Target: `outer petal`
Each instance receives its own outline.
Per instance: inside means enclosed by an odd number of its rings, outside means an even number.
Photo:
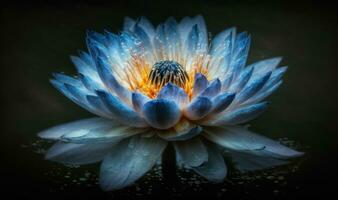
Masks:
[[[198,120],[204,117],[211,111],[212,107],[212,102],[206,97],[196,97],[187,107],[184,112],[185,116],[191,120]]]
[[[45,156],[46,159],[66,164],[80,164],[78,165],[94,163],[101,161],[112,149],[115,143],[116,142],[102,143],[80,144],[58,142],[51,147],[47,152]]]
[[[201,127],[197,125],[192,123],[185,119],[180,119],[182,120],[178,123],[171,129],[160,131],[158,131],[158,135],[162,138],[168,141],[178,141],[187,140],[192,138],[198,135],[202,132],[202,128]]]
[[[233,92],[237,92],[241,91],[241,90],[246,84],[249,80],[253,72],[253,69],[255,68],[249,67],[251,68],[247,68],[243,70],[243,71],[238,78],[234,83],[235,84],[232,84],[228,90],[228,91]]]
[[[87,76],[83,74],[79,74],[79,77],[85,87],[90,91],[95,92],[95,90],[106,90],[106,89],[102,82],[97,80],[94,80],[88,76]]]
[[[142,109],[143,117],[144,115],[145,119],[152,127],[160,129],[167,129],[175,125],[179,120],[181,116],[181,112],[178,105],[173,101],[168,100],[164,99],[156,99],[146,103]]]
[[[246,101],[247,99],[251,97],[259,91],[264,85],[268,80],[271,74],[271,72],[268,72],[267,74],[260,78],[250,83],[244,87],[242,91],[236,96],[236,100],[234,100],[238,103],[241,103]]]
[[[256,79],[265,75],[265,74],[274,70],[280,62],[282,58],[280,57],[275,57],[277,58],[273,58],[260,61],[252,64],[247,67],[253,67],[254,69],[254,73],[253,71],[252,79],[249,81],[252,81]]]
[[[112,127],[116,125],[117,124],[113,121],[102,118],[89,118],[91,119],[86,119],[80,120],[73,122],[67,123],[53,127],[43,131],[38,134],[39,136],[40,137],[44,139],[59,140],[63,135],[78,132],[88,132],[95,129],[100,128],[107,128]]]
[[[240,127],[227,127],[229,128],[221,127],[205,127],[205,133],[206,131],[205,137],[215,143],[220,145],[226,148],[239,151],[245,151],[256,155],[277,157],[278,158],[287,158],[298,157],[304,154],[294,150],[282,145],[277,142],[263,136],[251,132],[244,128]]]
[[[81,131],[68,133],[62,136],[62,140],[67,142],[74,143],[95,143],[102,142],[100,143],[111,142],[116,142],[116,143],[125,138],[148,131],[147,129],[138,128],[134,128],[127,126],[119,125],[117,125],[112,127],[106,128],[99,128],[91,130]]]
[[[246,107],[241,107],[237,109],[229,111],[225,111],[225,112],[222,116],[222,113],[209,119],[207,119],[201,124],[211,126],[233,125],[244,123],[251,120],[255,118],[265,111],[267,107],[267,102],[263,102],[257,104],[245,106]]]
[[[223,157],[219,150],[214,147],[208,145],[207,148],[209,157],[207,162],[200,166],[191,168],[195,171],[195,172],[204,177],[210,181],[215,182],[222,182],[226,176],[227,174],[227,168],[224,161]]]
[[[258,170],[269,168],[286,164],[289,162],[285,160],[283,160],[277,159],[273,157],[260,156],[251,154],[252,153],[237,151],[228,151],[227,153],[231,158],[231,159],[234,164],[235,168],[243,172]]]
[[[231,104],[234,99],[236,94],[234,93],[229,93],[225,92],[217,96],[213,99],[213,104],[212,102],[213,107],[211,112],[214,114],[215,114],[219,113],[223,111]]]
[[[250,104],[262,101],[263,100],[270,95],[279,88],[282,83],[282,81],[279,81],[279,82],[272,86],[273,87],[267,88],[266,89],[266,90],[261,91],[246,101],[245,104]]]
[[[131,108],[116,97],[106,92],[102,91],[97,91],[98,96],[100,97],[103,102],[111,112],[113,116],[114,120],[115,119],[122,124],[128,125],[134,127],[146,127],[148,126],[142,117],[136,112]]]
[[[99,110],[101,114],[101,116],[106,118],[110,119],[112,118],[112,114],[107,107],[106,107],[98,96],[91,95],[87,95],[86,98],[89,104],[97,110]]]
[[[177,142],[173,143],[176,151],[176,155],[181,163],[179,164],[182,164],[188,167],[197,167],[208,161],[208,154],[207,150],[205,146],[200,139],[200,138],[196,137],[196,138],[189,140]]]
[[[279,68],[274,70],[271,75],[269,79],[266,83],[261,90],[260,90],[252,97],[248,99],[245,103],[246,104],[256,103],[261,101],[263,100],[270,95],[277,89],[278,89],[281,84],[282,84],[282,80],[281,79],[284,73],[286,72],[287,68],[288,67],[281,67]]]
[[[100,179],[100,185],[103,190],[107,191],[120,189],[129,185],[133,183],[142,176],[148,171],[152,168],[161,155],[167,144],[164,140],[159,139],[155,137],[149,138],[144,138],[135,136],[129,140],[124,141],[117,145],[115,147],[111,152],[104,160],[101,166]]]

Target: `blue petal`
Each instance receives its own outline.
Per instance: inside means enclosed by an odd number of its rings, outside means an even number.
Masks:
[[[193,53],[194,52],[198,49],[199,35],[199,29],[197,24],[195,24],[192,28],[188,35],[188,36],[185,42],[186,51],[189,52]]]
[[[215,116],[215,117],[204,122],[202,123],[205,125],[213,126],[230,125],[234,125],[243,123],[251,120],[255,118],[261,114],[266,110],[267,106],[267,102],[263,102],[257,104],[245,106],[246,107],[241,107],[235,110],[229,111],[224,114],[219,116]]]
[[[111,70],[109,65],[103,59],[99,58],[98,57],[97,64],[98,62],[97,66],[98,72],[101,78],[107,87],[117,94],[120,98],[130,104],[131,102],[131,92],[127,89],[125,88],[121,85],[119,83],[114,76],[112,71]]]
[[[241,171],[241,172],[245,172],[259,170],[270,168],[277,166],[284,165],[288,163],[289,162],[285,160],[281,160],[273,157],[260,156],[254,155],[245,151],[229,151],[226,153],[228,153],[231,158],[231,159],[234,164],[235,168]],[[259,151],[261,150],[256,150]]]
[[[280,62],[282,58],[280,57],[275,57],[277,58],[273,58],[260,61],[252,64],[247,67],[253,67],[254,69],[254,71],[252,77],[250,81],[254,80],[263,76],[267,73],[273,71],[277,66]]]
[[[81,74],[79,74],[79,77],[85,87],[89,90],[93,92],[95,92],[95,90],[105,90],[104,86],[102,85],[103,84],[94,80],[88,76]]]
[[[155,31],[154,27],[151,23],[146,17],[142,16],[141,16],[137,24],[145,31],[150,38],[151,39],[153,39],[155,35]]]
[[[232,54],[232,57],[230,65],[230,73],[232,73],[235,78],[236,78],[245,65],[248,55],[250,45],[250,41],[251,41],[250,37],[246,32],[242,32],[236,36],[234,47]]]
[[[176,102],[181,106],[185,105],[188,101],[188,96],[184,90],[182,88],[175,85],[169,82],[161,89],[157,96],[157,99],[166,99],[171,100]]]
[[[179,120],[181,116],[181,112],[179,107],[174,101],[163,99],[156,99],[150,101],[146,103],[142,109],[143,117],[144,115],[145,119],[152,127],[160,129],[167,129],[175,125]]]
[[[150,101],[150,98],[138,92],[133,92],[132,95],[132,102],[134,109],[138,112],[140,112],[142,107],[143,107],[146,102]]]
[[[77,132],[80,130],[90,130],[102,127],[111,127],[112,122],[113,121],[102,118],[95,117],[97,118],[93,118],[80,120],[73,122],[67,123],[53,127],[43,131],[38,134],[40,138],[46,139],[57,140],[61,139],[62,136],[68,133]]]
[[[88,67],[88,71],[90,68],[92,71],[96,71],[96,67],[95,62],[93,59],[93,57],[89,54],[85,52],[81,51],[79,51],[79,56],[83,63],[84,62],[87,67]],[[86,74],[86,73],[83,72],[85,71],[80,71],[80,70],[78,67],[79,72]],[[82,69],[84,69],[83,67]]]
[[[285,73],[287,69],[287,67],[281,67],[276,69],[275,69],[272,73],[269,79],[265,85],[263,89],[272,87],[274,85],[280,81],[282,77]]]
[[[140,40],[141,40],[146,52],[148,52],[152,53],[152,43],[150,38],[144,29],[137,24],[136,23],[134,30],[134,32]]]
[[[78,144],[58,142],[51,147],[47,152],[45,156],[46,159],[49,160],[65,164],[74,164],[79,165],[95,163],[100,161],[113,149],[114,143],[100,143],[82,144]]]
[[[219,113],[223,111],[231,104],[234,99],[236,94],[235,93],[231,93],[225,92],[217,96],[213,99],[213,103],[212,113],[214,114]]]
[[[256,95],[251,98],[246,102],[244,103],[246,104],[250,104],[259,102],[263,100],[270,95],[276,90],[277,90],[282,83],[282,81],[280,81],[271,87],[266,89],[266,90],[258,92]]]
[[[122,124],[128,125],[134,127],[146,127],[147,125],[142,117],[139,116],[139,114],[115,96],[103,91],[97,91],[98,96],[100,97],[102,101],[112,113],[114,119],[115,119]]]
[[[110,111],[104,104],[98,96],[91,95],[87,95],[86,98],[88,102],[91,106],[92,107],[96,110],[100,112],[101,113],[100,117],[101,116],[111,119],[112,117],[112,113]]]
[[[208,153],[206,148],[202,141],[201,141],[199,137],[196,137],[196,138],[184,141],[178,141],[173,143],[175,148],[177,159],[180,162],[179,165],[183,164],[184,166],[189,167],[197,167],[202,165],[206,162],[208,161]]]
[[[236,100],[234,100],[238,103],[240,103],[244,102],[258,92],[265,84],[268,80],[271,74],[271,72],[268,72],[266,75],[245,86],[241,92],[236,96]]]
[[[232,84],[228,90],[228,91],[233,92],[240,92],[245,85],[246,85],[250,78],[253,72],[253,69],[255,68],[250,67],[245,69],[244,69],[238,78],[234,83],[235,84]]]
[[[227,168],[225,164],[224,159],[222,155],[219,151],[219,150],[209,145],[207,146],[208,156],[208,161],[203,164],[202,166],[196,167],[191,167],[194,171],[208,180],[212,182],[216,182],[217,183],[222,182],[225,178],[227,174]]]
[[[120,189],[130,185],[140,178],[155,165],[156,162],[160,157],[167,144],[164,140],[159,139],[155,137],[145,138],[134,136],[130,140],[126,140],[115,146],[111,152],[104,160],[101,166],[100,177],[100,185],[103,190],[107,191]]]
[[[195,76],[193,88],[193,95],[195,96],[197,95],[206,89],[209,83],[207,79],[203,74],[199,73],[198,72]]]
[[[236,29],[234,28],[229,28],[216,35],[213,39],[211,43],[211,48],[210,53],[211,55],[216,57],[225,56],[230,54],[232,49],[232,45],[234,45],[232,42]]]
[[[211,98],[215,96],[220,92],[221,88],[221,83],[219,79],[215,79],[215,80],[210,83],[210,84],[199,96],[207,97]]]
[[[61,83],[64,83],[72,85],[76,87],[83,88],[83,85],[80,80],[77,79],[66,75],[61,73],[53,73],[53,75],[55,79],[56,80]]]
[[[222,82],[222,89],[220,90],[224,91],[228,89],[231,84],[233,80],[233,76],[231,75],[227,75]]]
[[[75,103],[82,107],[83,108],[93,113],[102,117],[107,117],[106,114],[92,106],[91,105],[87,100],[86,97],[86,95],[91,95],[91,92],[86,90],[84,87],[80,88],[76,87],[72,85],[60,83],[59,81],[55,80],[50,80],[50,81],[56,89],[57,89],[67,97]]]
[[[210,64],[209,73],[215,76],[222,77],[224,73],[225,74],[229,67],[231,59],[232,50],[234,45],[234,41],[236,30],[235,28],[231,28],[226,30],[215,36],[216,37],[212,40],[210,54],[212,57],[212,61],[211,59]]]
[[[160,137],[168,141],[182,141],[190,139],[198,135],[203,131],[202,127],[192,123],[185,119],[183,119],[178,123],[171,129],[160,131],[157,133]]]
[[[84,129],[77,132],[73,132],[63,135],[61,139],[66,142],[73,143],[106,143],[108,142],[113,143],[117,143],[121,141],[123,139],[134,135],[143,133],[149,130],[145,129],[139,128],[133,128],[129,126],[126,126],[112,123],[111,126],[107,127],[101,127],[89,130],[84,130]]]
[[[192,120],[196,120],[200,119],[204,117],[211,111],[212,107],[212,103],[209,98],[205,97],[196,97],[185,110],[185,115],[188,119]]]
[[[88,54],[81,52],[80,55],[80,57],[75,56],[71,56],[71,59],[76,68],[79,73],[84,75],[85,76],[89,77],[97,82],[101,81],[97,73],[96,66],[92,58]]]
[[[133,30],[136,23],[134,19],[133,21],[133,19],[129,17],[125,17],[124,19],[123,28],[124,31],[129,31]]]
[[[205,130],[206,134],[205,135],[206,138],[226,148],[238,151],[245,151],[252,154],[257,155],[270,157],[283,158],[287,158],[298,157],[304,154],[294,150],[282,145],[277,142],[263,136],[251,132],[245,128],[241,127],[233,126],[235,127],[206,127]]]

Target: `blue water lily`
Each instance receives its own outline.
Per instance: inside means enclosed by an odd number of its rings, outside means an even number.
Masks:
[[[122,32],[118,34],[107,32],[103,33],[89,32],[86,38],[88,53],[83,52],[71,58],[78,71],[78,75],[74,78],[57,72],[51,82],[57,89],[74,102],[97,116],[57,126],[38,133],[41,138],[57,141],[46,153],[46,159],[67,164],[88,164],[102,161],[100,173],[100,186],[107,191],[119,189],[131,185],[153,167],[160,159],[169,142],[173,144],[176,153],[177,165],[191,169],[211,182],[222,182],[228,173],[224,158],[224,149],[240,171],[255,170],[285,164],[287,159],[301,156],[302,154],[277,142],[252,132],[242,125],[258,116],[266,110],[268,103],[264,100],[280,86],[287,67],[277,67],[281,61],[280,57],[263,60],[246,66],[250,43],[250,36],[245,32],[237,33],[235,28],[227,29],[210,39],[203,16],[187,17],[178,22],[172,17],[155,28],[144,16],[136,20],[126,17]]]

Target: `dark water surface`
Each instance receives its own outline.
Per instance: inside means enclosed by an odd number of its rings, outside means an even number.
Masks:
[[[1,9],[1,98],[2,102],[1,159],[1,190],[10,193],[12,197],[59,197],[136,198],[141,196],[146,198],[160,196],[167,198],[175,198],[193,196],[203,196],[214,198],[263,199],[315,196],[321,197],[335,193],[337,169],[337,115],[338,111],[337,84],[338,67],[337,62],[337,8],[334,4],[306,3],[295,4],[283,2],[246,3],[231,1],[193,1],[186,3],[179,1],[165,1],[161,4],[148,1],[116,1],[116,3],[104,4],[83,3],[79,4],[6,4]],[[252,129],[269,137],[279,140],[307,153],[303,158],[295,161],[288,166],[254,173],[240,174],[230,169],[228,180],[221,184],[211,184],[185,170],[163,172],[158,166],[133,186],[120,191],[109,193],[102,192],[97,185],[98,165],[78,166],[65,166],[44,160],[42,154],[48,143],[38,140],[36,133],[51,126],[93,116],[71,102],[50,85],[48,80],[53,72],[76,73],[68,55],[75,55],[78,50],[85,50],[85,33],[88,29],[101,32],[105,29],[115,32],[120,30],[125,16],[135,17],[144,15],[157,24],[171,15],[180,20],[183,16],[201,14],[205,17],[209,31],[214,35],[225,28],[236,26],[241,31],[248,31],[252,36],[252,44],[248,63],[276,56],[283,56],[282,65],[288,65],[289,69],[285,76],[283,86],[269,98],[271,105],[267,112],[259,118],[251,122]]]

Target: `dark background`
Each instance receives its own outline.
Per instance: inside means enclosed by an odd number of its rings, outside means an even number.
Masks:
[[[191,16],[201,14],[205,17],[209,31],[214,35],[225,28],[236,26],[239,31],[247,31],[253,36],[248,63],[276,56],[283,56],[283,65],[288,65],[289,69],[284,79],[282,87],[269,98],[271,102],[269,110],[262,116],[251,123],[254,130],[273,138],[287,137],[301,144],[306,153],[306,158],[298,171],[288,178],[289,185],[277,196],[272,194],[267,185],[258,190],[249,185],[244,189],[238,188],[223,198],[249,199],[305,197],[322,197],[336,194],[338,138],[337,125],[338,103],[337,86],[338,60],[337,56],[338,16],[337,3],[316,1],[303,1],[299,2],[277,1],[248,2],[240,1],[209,1],[205,0],[191,1],[128,1],[67,3],[58,1],[14,3],[1,3],[1,88],[1,152],[1,164],[0,189],[14,197],[18,196],[51,198],[56,197],[112,197],[104,193],[97,187],[86,188],[79,186],[69,187],[62,191],[50,192],[61,183],[44,174],[51,169],[51,163],[43,160],[43,156],[21,146],[30,144],[37,139],[36,133],[43,129],[57,124],[87,117],[91,115],[67,99],[51,86],[48,81],[52,72],[63,72],[74,74],[75,70],[68,56],[73,55],[79,50],[85,50],[85,34],[87,29],[101,32],[105,29],[115,32],[121,30],[124,16],[136,17],[143,15],[150,19],[155,25],[172,15],[178,20],[187,15]],[[188,192],[182,196],[206,196],[212,198],[216,195],[210,187],[201,192]],[[244,195],[243,190],[251,190],[250,196]],[[164,197],[170,198],[172,194],[163,192]]]

